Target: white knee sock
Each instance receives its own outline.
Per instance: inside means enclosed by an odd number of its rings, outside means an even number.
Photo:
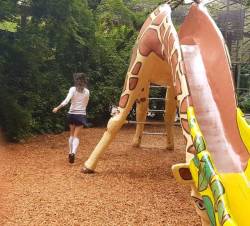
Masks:
[[[79,143],[79,139],[76,137],[73,138],[72,149],[72,153],[75,154],[76,154]]]
[[[69,154],[73,153],[72,152],[72,148],[73,138],[75,137],[71,136],[70,136],[68,141],[69,143]]]

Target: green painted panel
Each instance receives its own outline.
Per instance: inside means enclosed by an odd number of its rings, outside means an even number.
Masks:
[[[210,225],[212,226],[216,226],[216,221],[215,214],[212,201],[210,198],[211,197],[206,196],[202,196],[204,203],[207,213],[208,216],[210,221]]]

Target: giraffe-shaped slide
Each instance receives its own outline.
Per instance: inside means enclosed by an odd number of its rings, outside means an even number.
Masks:
[[[137,102],[136,120],[141,122],[145,121],[146,115],[147,113],[148,101],[147,101],[150,83],[167,86],[166,110],[167,109],[165,118],[167,135],[166,142],[166,148],[173,148],[172,124],[174,123],[176,109],[175,88],[174,89],[175,77],[174,75],[176,70],[181,71],[179,61],[181,57],[180,51],[179,47],[175,52],[175,44],[178,48],[178,37],[171,20],[171,10],[170,5],[166,4],[157,8],[148,18],[145,22],[140,32],[132,52],[131,61],[127,74],[123,92],[120,99],[118,113],[109,120],[106,131],[89,158],[85,163],[84,173],[89,173],[93,172],[100,157],[106,148],[113,139],[121,127],[126,123],[126,119],[134,103]],[[134,138],[133,143],[136,147],[140,144],[143,128],[143,124],[138,124]]]
[[[189,181],[193,187],[192,194],[197,207],[197,211],[202,218],[203,225],[236,225],[245,226],[249,225],[250,207],[250,168],[248,167],[250,147],[249,143],[250,137],[250,129],[237,106],[229,56],[224,40],[219,30],[204,6],[200,4],[192,6],[180,29],[179,36],[185,67],[184,76],[177,81],[177,88],[187,84],[187,90],[185,95],[180,87],[177,91],[178,98],[180,101],[180,111],[183,133],[187,140],[186,151],[186,163],[173,166],[173,172],[177,179]]]
[[[124,89],[120,99],[118,114],[110,119],[105,133],[85,164],[83,171],[87,173],[94,172],[98,159],[124,123],[133,104],[137,101],[138,105],[137,121],[144,121],[147,103],[148,87],[151,82],[169,86],[168,110],[166,120],[166,124],[168,131],[167,145],[173,146],[171,126],[176,105],[175,95],[177,95],[183,133],[186,140],[186,163],[174,165],[172,168],[174,176],[181,182],[189,183],[192,188],[192,196],[196,205],[196,209],[201,218],[203,225],[233,225],[248,226],[250,213],[250,190],[249,186],[250,172],[249,163],[250,141],[250,129],[237,105],[232,77],[228,52],[223,38],[216,25],[207,12],[206,8],[201,4],[194,3],[185,19],[178,36],[171,20],[171,8],[167,3],[159,7],[148,17],[141,30],[132,54],[131,61],[126,78]],[[134,139],[134,144],[139,146],[142,129],[139,124]]]

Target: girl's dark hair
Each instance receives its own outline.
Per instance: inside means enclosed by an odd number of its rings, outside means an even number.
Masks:
[[[75,86],[77,91],[82,92],[83,92],[83,91],[86,86],[86,74],[84,73],[74,73],[73,76]]]

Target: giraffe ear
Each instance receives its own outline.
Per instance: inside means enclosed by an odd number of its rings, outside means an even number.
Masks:
[[[189,168],[189,164],[187,163],[182,163],[180,164],[176,164],[172,166],[172,171],[174,176],[177,181],[183,184],[192,184],[193,182],[192,176]]]

